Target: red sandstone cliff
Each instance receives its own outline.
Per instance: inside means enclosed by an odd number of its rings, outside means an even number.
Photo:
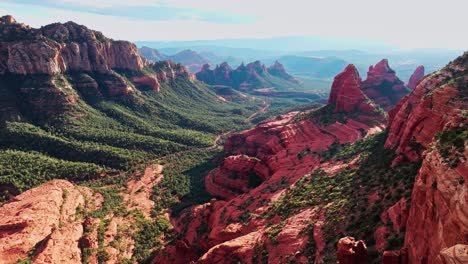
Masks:
[[[348,65],[344,71],[336,76],[332,85],[328,102],[328,104],[335,104],[335,111],[352,111],[356,110],[361,111],[372,111],[375,109],[364,94],[361,89],[361,79],[357,70],[353,64]]]
[[[374,66],[370,66],[368,71],[366,80],[362,82],[363,88],[365,94],[377,104],[387,111],[391,109],[397,104],[400,99],[409,93],[409,90],[400,79],[396,76],[396,72],[390,68],[389,64],[387,59],[383,59]]]
[[[140,56],[135,45],[125,41],[116,41],[106,38],[103,34],[72,22],[51,24],[37,29],[16,22],[14,18],[10,16],[0,17],[0,82],[3,93],[19,94],[22,98],[21,102],[2,102],[1,107],[13,108],[9,112],[22,112],[17,108],[22,105],[32,112],[37,120],[46,120],[52,116],[60,114],[75,107],[80,96],[94,100],[104,97],[123,97],[139,90],[152,90],[159,91],[162,82],[166,82],[179,77],[193,80],[194,78],[183,65],[166,61],[150,63]]]
[[[82,220],[78,214],[78,207],[82,210],[87,206],[94,208],[99,204],[85,203],[86,200],[92,201],[99,200],[92,197],[92,193],[89,189],[77,187],[64,180],[54,180],[50,182],[16,196],[13,200],[0,207],[0,262],[5,263],[14,263],[21,259],[32,258],[33,263],[81,263],[81,252],[79,242],[83,234]]]
[[[468,168],[467,162],[468,156],[468,140],[466,132],[468,128],[468,121],[466,114],[468,103],[466,99],[468,83],[468,52],[443,69],[430,75],[422,80],[411,94],[401,101],[391,114],[390,131],[386,146],[394,149],[400,156],[396,159],[395,163],[404,158],[413,160],[423,158],[422,166],[416,178],[412,195],[405,240],[405,253],[397,263],[447,263],[464,263],[468,258],[467,246],[468,242],[468,198],[467,194]],[[388,260],[390,264],[391,255],[383,258]]]

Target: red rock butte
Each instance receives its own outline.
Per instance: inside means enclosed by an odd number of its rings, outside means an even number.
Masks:
[[[337,75],[334,79],[331,90],[329,99],[327,104],[334,104],[337,112],[343,111],[350,112],[348,111],[361,110],[369,111],[373,109],[366,102],[368,100],[361,89],[361,79],[358,71],[354,65],[351,64],[346,67],[344,71]]]

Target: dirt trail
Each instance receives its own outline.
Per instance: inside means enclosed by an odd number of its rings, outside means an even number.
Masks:
[[[268,103],[264,100],[262,100],[262,102],[264,106],[263,108],[262,108],[258,111],[249,116],[248,119],[250,121],[256,116],[261,113],[265,112],[270,106],[270,104],[266,104]]]
[[[235,130],[229,130],[231,131],[224,132],[218,135],[215,139],[213,143],[208,149],[213,149],[217,147],[218,146],[218,142],[222,139],[222,137],[226,136],[232,133]],[[263,113],[271,106],[264,100],[262,100],[263,105],[265,106],[256,112],[252,114],[248,117],[248,121],[252,121],[252,119],[261,113]]]

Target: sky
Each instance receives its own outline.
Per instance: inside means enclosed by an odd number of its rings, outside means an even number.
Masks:
[[[133,41],[150,40],[161,41],[240,38],[265,38],[285,36],[312,36],[334,38],[350,38],[381,42],[405,49],[420,48],[435,48],[468,50],[467,18],[468,0],[38,0],[0,0],[0,14],[12,14],[17,21],[38,27],[55,22],[66,22],[71,20],[102,32],[108,37]]]

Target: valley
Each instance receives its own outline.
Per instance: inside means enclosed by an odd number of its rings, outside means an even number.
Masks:
[[[187,50],[182,47],[158,50],[107,37],[102,33],[73,22],[55,23],[37,28],[18,22],[11,16],[2,16],[0,24],[0,263],[181,263],[243,263],[247,264],[280,263],[372,263],[395,264],[414,263],[459,264],[468,260],[468,150],[468,52],[460,54],[445,66],[420,66],[403,79],[390,60],[379,55],[345,51],[342,59],[334,56],[336,51],[276,55],[278,60],[257,50],[224,48],[239,58],[232,58],[203,50]],[[348,61],[359,55],[363,57],[354,64]],[[329,53],[334,55],[324,58],[315,56]]]

